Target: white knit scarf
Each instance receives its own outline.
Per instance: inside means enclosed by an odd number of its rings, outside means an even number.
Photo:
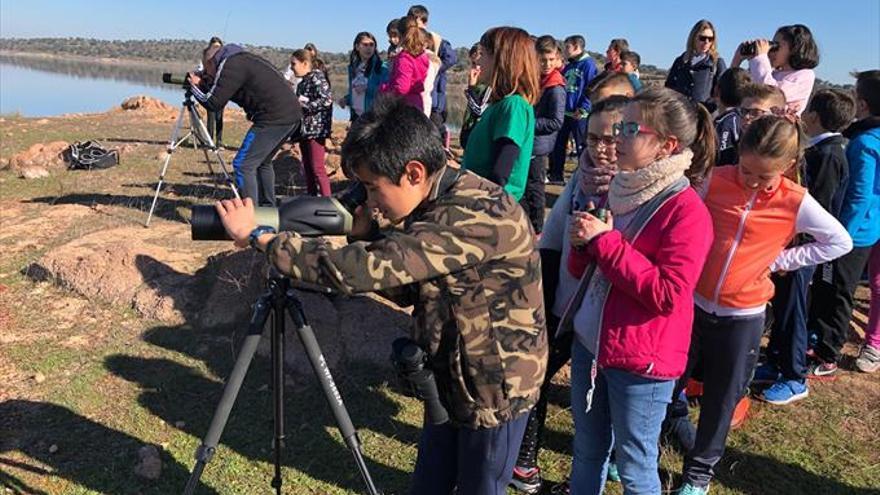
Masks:
[[[613,214],[618,215],[629,213],[648,201],[671,184],[680,178],[691,165],[693,153],[690,149],[686,149],[681,152],[656,161],[644,168],[634,171],[618,171],[611,182],[608,194],[609,206]]]

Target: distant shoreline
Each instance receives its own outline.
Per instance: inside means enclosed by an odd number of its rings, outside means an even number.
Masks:
[[[164,69],[179,71],[186,71],[194,68],[196,64],[188,64],[178,61],[160,61],[132,58],[133,59],[101,57],[93,57],[78,55],[72,55],[68,54],[60,55],[41,52],[26,52],[0,49],[0,57],[10,57],[27,58],[35,60],[51,60],[93,63],[110,66]]]

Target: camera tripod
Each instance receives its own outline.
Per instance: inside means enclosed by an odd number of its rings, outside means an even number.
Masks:
[[[283,348],[285,329],[285,310],[294,323],[298,335],[335,418],[338,427],[347,446],[352,453],[370,495],[380,495],[372,480],[362,454],[360,441],[312,329],[305,319],[302,304],[292,289],[291,280],[270,267],[266,292],[257,300],[250,320],[248,332],[210,424],[208,432],[195,453],[196,463],[184,491],[184,495],[192,495],[206,464],[216,452],[217,445],[261,337],[262,331],[270,315],[272,319],[271,340],[272,382],[274,418],[274,475],[271,484],[277,495],[282,494],[281,455],[284,440],[283,395],[284,380],[283,365]]]
[[[227,171],[227,167],[218,149],[200,118],[193,99],[191,90],[186,88],[184,100],[174,126],[166,151],[166,156],[160,172],[159,179],[146,222],[144,227],[149,227],[158,199],[172,155],[177,148],[189,138],[194,148],[199,148],[203,150],[210,173],[215,174],[209,153],[211,152],[219,163],[223,176],[236,198],[240,198],[239,194],[234,182]],[[189,132],[179,139],[185,116],[189,118]]]

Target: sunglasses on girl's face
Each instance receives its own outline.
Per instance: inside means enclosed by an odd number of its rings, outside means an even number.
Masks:
[[[612,135],[616,137],[620,136],[629,138],[634,137],[640,134],[648,134],[657,135],[657,132],[652,129],[637,122],[625,122],[621,121],[612,125]]]
[[[711,42],[714,40],[714,36],[704,36],[700,35],[702,36],[698,36],[699,41],[704,42]]]
[[[363,47],[373,47],[376,45],[372,42],[363,42],[359,44]]]

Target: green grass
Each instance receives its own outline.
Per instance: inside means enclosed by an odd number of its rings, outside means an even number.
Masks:
[[[132,309],[83,299],[46,282],[34,283],[21,270],[51,249],[90,233],[143,221],[144,197],[151,197],[163,144],[143,144],[109,172],[59,173],[38,181],[22,181],[9,171],[0,171],[0,212],[18,212],[0,217],[3,229],[25,224],[38,226],[57,206],[74,204],[96,208],[96,214],[29,230],[34,246],[20,247],[21,238],[0,238],[0,322],[10,322],[0,332],[0,378],[0,485],[12,493],[81,494],[180,494],[193,464],[193,454],[205,434],[234,359],[230,337],[241,338],[240,328],[200,328],[191,323],[172,327],[140,318]],[[880,434],[880,377],[846,373],[836,383],[814,385],[807,400],[783,409],[754,403],[752,419],[732,434],[712,494],[880,494]],[[416,454],[422,413],[421,404],[396,392],[390,368],[353,361],[334,374],[362,441],[370,472],[385,493],[406,493]],[[362,483],[319,389],[309,381],[285,389],[287,438],[283,461],[285,493],[308,494],[362,493]],[[215,455],[203,475],[201,494],[269,493],[272,476],[272,402],[268,388],[270,365],[265,357],[255,359]],[[112,137],[164,142],[171,123],[141,122],[119,114],[36,124],[33,119],[13,118],[0,125],[0,154],[5,158],[37,142]],[[572,425],[566,384],[553,388],[541,464],[548,480],[563,480],[569,471]],[[181,150],[169,174],[160,215],[180,222],[189,204],[208,201],[196,186],[204,169],[191,150]],[[162,476],[153,482],[133,475],[138,449],[147,444],[159,445],[163,463]],[[667,490],[678,484],[682,458],[669,448],[661,456],[662,479]],[[81,310],[65,316],[51,309],[68,298],[82,303]],[[245,127],[241,121],[231,124],[228,143],[242,137]],[[621,494],[620,485],[609,484],[606,493]],[[40,384],[32,379],[37,372],[47,378]]]

